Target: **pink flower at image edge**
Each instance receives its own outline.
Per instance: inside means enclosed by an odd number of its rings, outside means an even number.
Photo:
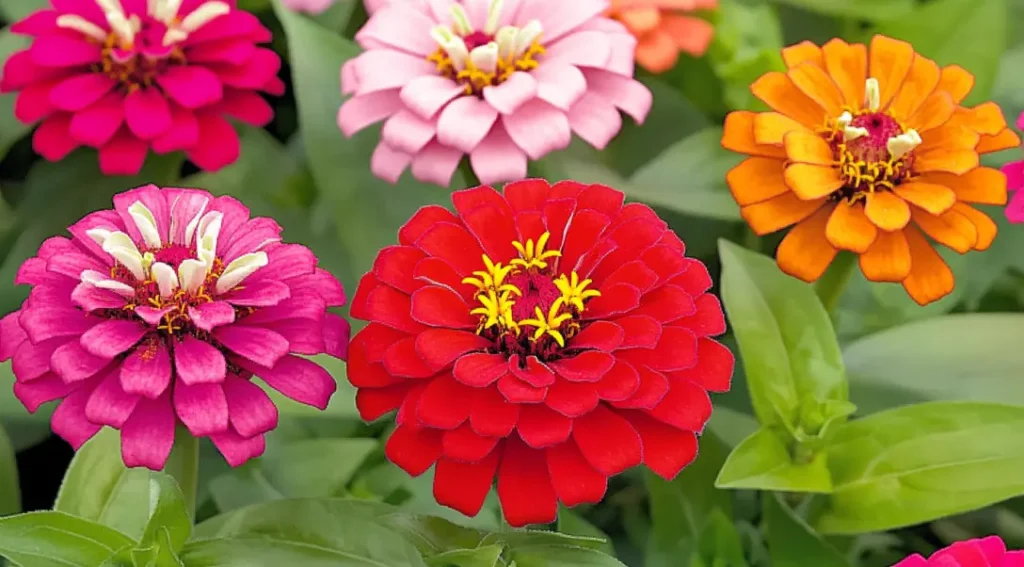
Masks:
[[[1024,567],[1024,551],[1007,551],[1005,544],[997,535],[989,537],[960,541],[936,552],[927,559],[918,554],[911,555],[892,567]]]
[[[332,6],[336,0],[283,0],[284,5],[290,10],[298,12],[302,12],[312,14],[319,14],[325,11]]]
[[[1024,160],[1007,163],[1001,169],[1007,178],[1007,187],[1011,195],[1010,199],[1005,211],[1007,217],[1011,222],[1018,223],[1024,223]]]
[[[251,380],[254,374],[275,390],[301,403],[324,409],[337,386],[330,373],[301,355],[325,354],[344,359],[350,331],[347,321],[326,309],[346,303],[340,282],[320,267],[308,247],[280,242],[281,227],[270,218],[250,218],[249,209],[233,198],[190,189],[160,189],[152,184],[114,196],[114,209],[91,213],[70,227],[71,237],[51,236],[19,269],[15,282],[33,288],[21,308],[0,320],[0,360],[12,360],[15,394],[31,413],[47,402],[61,400],[52,417],[52,429],[77,449],[105,425],[120,430],[124,464],[161,470],[172,448],[176,424],[182,422],[195,437],[209,437],[233,467],[264,452],[264,434],[276,427],[279,412],[267,394]]]

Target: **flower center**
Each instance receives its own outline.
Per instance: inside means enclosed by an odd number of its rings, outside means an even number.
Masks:
[[[539,21],[534,20],[522,27],[504,26],[499,29],[498,25],[502,12],[503,0],[491,0],[486,23],[483,30],[474,30],[462,5],[457,3],[451,6],[453,24],[449,26],[441,25],[431,30],[431,35],[440,47],[426,59],[436,65],[438,73],[465,86],[465,93],[480,95],[485,87],[501,84],[517,71],[527,71],[538,67],[537,58],[546,52],[540,41],[542,29]]]
[[[866,82],[863,108],[846,110],[823,132],[832,148],[845,185],[831,196],[835,199],[855,201],[877,190],[890,190],[908,177],[914,158],[914,149],[923,141],[914,129],[906,129],[887,111],[880,110],[878,80],[869,77]]]
[[[557,251],[544,251],[551,234],[546,232],[535,242],[530,238],[526,243],[512,242],[520,256],[510,261],[508,266],[496,264],[486,255],[481,258],[486,268],[463,280],[477,289],[476,297],[481,305],[470,312],[481,317],[476,333],[494,341],[494,351],[510,355],[517,354],[524,360],[526,356],[533,355],[542,360],[558,359],[569,338],[575,336],[582,328],[581,316],[589,299],[600,296],[600,292],[587,288],[592,282],[588,279],[581,280],[575,271],[554,278],[556,260],[561,254]]]

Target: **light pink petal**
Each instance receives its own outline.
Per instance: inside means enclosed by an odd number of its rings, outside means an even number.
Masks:
[[[368,14],[373,14],[382,7],[388,4],[389,0],[365,0],[365,6]]]
[[[87,73],[74,76],[59,83],[49,92],[49,100],[56,108],[68,111],[78,111],[86,108],[101,98],[117,86],[118,82],[105,75],[97,73]]]
[[[240,141],[234,127],[222,116],[207,111],[196,115],[199,132],[198,142],[186,151],[187,157],[197,166],[206,171],[214,172],[235,162],[240,154]]]
[[[224,456],[227,463],[233,467],[240,466],[252,458],[259,457],[265,450],[265,439],[262,434],[251,438],[244,438],[233,431],[229,430],[222,433],[213,434],[209,438],[217,448]]]
[[[214,329],[213,334],[214,338],[231,351],[264,367],[271,367],[288,353],[288,341],[279,334],[264,328],[234,324]]]
[[[607,71],[595,69],[583,69],[584,74],[587,80],[588,92],[592,92],[600,96],[633,118],[638,124],[642,124],[650,110],[653,100],[652,93],[641,83],[629,77],[624,77]]]
[[[425,57],[437,49],[437,45],[430,35],[430,30],[438,24],[418,10],[401,5],[393,5],[374,14],[359,32],[355,36],[356,41],[365,48],[364,41],[369,40],[375,40],[414,55]]]
[[[402,102],[421,117],[425,119],[431,119],[446,104],[457,96],[465,92],[464,87],[453,81],[441,76],[427,75],[412,80],[401,89],[400,94]]]
[[[459,150],[446,146],[434,140],[413,157],[412,166],[413,177],[422,182],[435,184],[447,188],[453,175],[465,153]]]
[[[152,139],[166,132],[172,126],[172,119],[169,106],[165,98],[155,88],[145,88],[136,90],[128,95],[125,100],[125,115],[128,126],[135,135],[144,140]]]
[[[278,422],[278,411],[274,403],[262,389],[250,381],[233,376],[228,376],[223,386],[228,406],[231,426],[241,435],[245,437],[251,437],[265,433],[275,428]]]
[[[36,130],[32,138],[33,150],[49,161],[54,162],[61,160],[81,145],[70,135],[69,130],[71,115],[64,113],[60,113],[48,117]]]
[[[271,368],[263,368],[242,362],[243,367],[257,375],[270,386],[284,395],[298,402],[315,407],[322,410],[326,408],[331,397],[337,388],[337,384],[331,375],[324,369],[315,363],[307,359],[291,355],[287,355],[282,358]]]
[[[634,76],[634,63],[637,40],[624,25],[617,21],[607,18],[596,18],[589,21],[577,30],[582,31],[599,31],[608,35],[611,45],[611,56],[607,64],[604,68],[609,71],[626,76]]]
[[[579,100],[587,90],[587,84],[585,78],[578,68],[572,65],[553,62],[546,62],[531,72],[538,84],[537,97],[562,110],[569,110],[575,102]]]
[[[228,295],[222,296],[224,301],[233,305],[260,307],[274,306],[290,297],[290,288],[284,283],[273,280],[265,280],[246,284],[239,289],[232,290]],[[232,322],[234,317],[234,309],[228,305],[232,319],[218,324],[226,324]],[[226,316],[228,311],[222,310]]]
[[[595,94],[585,93],[569,112],[568,117],[572,130],[582,139],[599,150],[604,149],[620,130],[622,125],[622,117],[612,104]]]
[[[130,320],[115,320],[103,321],[83,334],[80,340],[82,347],[91,354],[108,360],[132,348],[150,329],[146,326]]]
[[[380,142],[376,147],[371,157],[370,169],[374,175],[393,184],[397,182],[401,175],[411,162],[413,156],[393,149],[384,142]]]
[[[403,109],[389,118],[385,123],[382,130],[381,139],[391,147],[405,153],[414,154],[422,149],[435,136],[435,125],[432,121],[424,120],[409,110]]]
[[[137,175],[143,166],[148,150],[148,144],[132,135],[127,128],[122,127],[108,143],[99,149],[99,161],[101,171],[107,175]]]
[[[370,125],[380,121],[400,111],[404,106],[397,89],[392,91],[380,92],[370,95],[353,97],[342,104],[337,117],[338,126],[346,137],[350,137]]]
[[[172,372],[170,356],[162,341],[153,341],[152,343],[141,345],[122,362],[120,373],[121,386],[127,393],[143,395],[150,399],[154,399],[161,395],[170,384]]]
[[[204,67],[198,66],[172,66],[156,77],[157,84],[162,88],[165,93],[184,108],[193,109],[219,101],[223,95],[223,89],[221,81],[215,73]]]
[[[599,17],[609,4],[606,0],[574,0],[570,2],[563,2],[553,3],[548,0],[525,0],[519,12],[518,20],[525,23],[531,19],[537,19],[543,22],[543,38],[545,42],[554,42],[564,35],[574,30],[592,19]]]
[[[122,459],[127,467],[141,466],[154,470],[162,470],[173,446],[176,420],[169,393],[153,400],[143,397],[123,426],[121,433],[121,445]]]
[[[525,153],[533,160],[538,160],[551,151],[567,148],[571,140],[571,132],[568,119],[564,112],[543,101],[536,99],[525,104],[514,114],[503,116],[503,123],[508,134]]]
[[[325,353],[343,360],[347,359],[347,347],[350,340],[351,329],[348,321],[339,315],[332,313],[328,313],[325,317],[323,325],[323,334],[325,346]]]
[[[192,435],[199,437],[226,431],[228,427],[228,405],[221,385],[210,383],[190,385],[182,383],[176,383],[173,393],[173,402],[176,414],[186,426]]]
[[[51,356],[51,369],[65,381],[69,383],[82,381],[95,375],[109,364],[109,359],[94,356],[84,350],[78,341],[69,341],[56,349]]]
[[[89,397],[85,410],[87,418],[94,423],[111,426],[117,428],[121,428],[139,402],[141,396],[126,393],[121,386],[118,369],[114,369],[105,376]]]
[[[396,51],[386,50],[370,50],[362,54],[355,59],[355,72],[359,78],[356,96],[365,95],[384,90],[400,88],[416,78],[423,76],[436,76],[434,65],[423,58]]]
[[[51,417],[51,429],[59,436],[70,444],[76,451],[100,430],[102,426],[89,421],[86,415],[86,405],[91,393],[90,389],[82,387],[69,394],[58,406]]]
[[[171,194],[153,184],[149,184],[117,194],[113,198],[114,209],[119,216],[129,235],[135,242],[143,242],[143,236],[129,210],[137,202],[142,203],[152,214],[156,222],[156,228],[162,242],[167,242],[170,228],[170,206],[167,199]]]
[[[174,343],[174,365],[176,373],[181,382],[188,385],[212,383],[219,383],[224,380],[226,373],[226,362],[220,350],[208,343],[187,334],[182,341]]]
[[[483,91],[484,99],[489,103],[499,112],[503,114],[510,114],[516,111],[519,107],[537,96],[538,83],[533,76],[524,72],[515,72],[506,81],[496,86],[485,87]]]
[[[29,413],[35,413],[41,405],[64,397],[81,385],[77,383],[71,384],[66,383],[53,373],[47,373],[38,379],[28,382],[16,382],[13,386],[13,392],[16,398],[25,406]]]
[[[588,31],[573,34],[548,47],[543,64],[556,63],[597,68],[602,68],[607,65],[611,57],[611,41],[607,33]]]
[[[506,181],[512,181],[525,178],[527,174],[527,155],[519,149],[502,127],[493,129],[489,135],[474,150],[470,155],[472,168],[482,184],[491,184]]]
[[[467,153],[471,152],[484,138],[491,129],[498,115],[497,110],[491,104],[474,96],[465,96],[456,99],[443,109],[437,121],[437,138],[440,143]]]
[[[342,65],[340,81],[341,87],[341,91],[343,95],[350,95],[354,93],[358,87],[358,77],[356,73],[355,59],[349,59]]]

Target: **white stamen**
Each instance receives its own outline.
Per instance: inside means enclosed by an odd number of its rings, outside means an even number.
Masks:
[[[902,134],[893,137],[887,140],[887,149],[893,158],[899,158],[904,156],[922,143],[920,135],[914,129],[910,129]]]
[[[498,45],[494,41],[487,44],[476,48],[470,53],[470,59],[475,67],[487,73],[493,73],[497,71],[498,55]]]
[[[869,135],[869,131],[863,127],[852,127],[848,126],[843,129],[843,133],[844,141],[848,142],[856,139],[861,137]]]
[[[119,13],[124,16],[124,12],[123,8],[118,0],[95,0],[95,3],[102,9],[105,14],[114,13]]]
[[[151,6],[148,13],[156,19],[161,21],[169,25],[177,16],[181,4],[181,0],[150,0]]]
[[[96,243],[102,247],[107,238],[113,233],[111,230],[102,228],[94,228],[86,231],[86,235],[93,239]]]
[[[451,7],[451,14],[453,19],[452,30],[460,36],[465,36],[471,34],[474,30],[464,9],[461,4],[453,4]]]
[[[491,0],[489,7],[486,23],[483,31],[489,35],[493,35],[498,28],[498,24],[501,16],[503,5],[503,0]]]
[[[835,120],[839,128],[846,128],[852,122],[853,118],[852,113],[845,111]]]
[[[125,297],[134,297],[135,291],[133,287],[118,281],[111,279],[107,276],[99,272],[92,270],[84,270],[80,276],[81,280],[97,288],[105,289],[116,293]]]
[[[160,248],[162,244],[155,217],[151,211],[140,201],[135,201],[132,205],[128,207],[128,211],[132,217],[143,238],[148,248]]]
[[[80,16],[72,14],[65,14],[58,17],[56,21],[57,26],[65,29],[69,29],[77,31],[89,37],[102,42],[107,38],[107,32],[98,26],[86,20]]]
[[[164,48],[181,42],[188,38],[188,33],[185,32],[179,29],[171,28],[166,31],[161,43]]]
[[[104,251],[115,259],[127,269],[139,280],[144,280],[146,276],[143,264],[143,257],[137,248],[135,244],[128,235],[122,232],[112,232],[105,240],[102,246]]]
[[[191,293],[195,292],[205,282],[207,271],[206,265],[201,261],[194,259],[186,259],[179,264],[178,273],[178,278],[179,284],[182,288]]]
[[[518,56],[525,52],[529,46],[541,36],[543,30],[540,22],[536,20],[531,20],[528,24],[519,30],[515,41],[514,54]]]
[[[185,245],[190,247],[197,227],[204,214],[206,206],[208,205],[208,200],[204,198],[203,202],[198,211],[191,221],[186,225],[185,234]],[[173,226],[175,216],[172,209],[172,224]],[[172,229],[172,233],[175,233],[174,229]]]
[[[503,26],[494,36],[499,48],[499,57],[503,60],[508,60],[512,58],[514,54],[516,38],[519,30],[512,26]]]
[[[112,30],[121,40],[125,46],[129,46],[133,44],[136,31],[131,23],[122,12],[106,12],[106,19]]]
[[[431,30],[431,36],[446,52],[451,60],[453,65],[456,70],[461,70],[465,68],[465,63],[469,55],[469,53],[461,37],[452,34],[450,30],[443,26],[437,26]]]
[[[172,296],[179,286],[178,278],[173,268],[168,264],[161,262],[157,262],[152,264],[150,269],[152,276],[156,281],[161,297],[168,298]]]
[[[218,294],[222,294],[232,289],[257,270],[267,265],[269,261],[267,254],[264,252],[256,252],[243,255],[230,262],[216,282],[215,290]]]
[[[142,254],[142,267],[145,274],[149,277],[151,267],[156,261],[155,255],[151,252],[148,251]]]
[[[880,88],[878,80],[872,77],[865,80],[865,89],[864,104],[867,109],[872,112],[876,112],[880,107]]]
[[[222,224],[223,218],[223,214],[218,211],[210,211],[200,220],[197,232],[197,240],[196,244],[198,259],[206,265],[208,269],[213,267],[218,239]]]
[[[182,19],[179,28],[186,32],[193,32],[218,17],[230,13],[231,9],[227,3],[216,0],[205,2]]]
[[[158,14],[165,0],[147,0],[147,9],[146,13],[150,16],[159,19]]]

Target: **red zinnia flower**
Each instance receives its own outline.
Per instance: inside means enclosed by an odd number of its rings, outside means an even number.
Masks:
[[[424,207],[399,232],[400,245],[383,249],[360,283],[350,311],[353,317],[371,321],[350,343],[348,377],[358,389],[357,406],[367,421],[398,408],[397,428],[386,445],[387,458],[414,476],[436,464],[434,494],[438,502],[471,516],[479,511],[495,477],[505,517],[512,526],[554,521],[559,500],[569,506],[600,501],[606,492],[607,478],[642,463],[664,478],[672,478],[697,455],[697,438],[713,410],[707,391],[728,391],[734,360],[729,350],[710,338],[726,331],[720,301],[706,291],[713,285],[705,265],[684,255],[684,244],[650,208],[639,203],[623,205],[623,194],[606,186],[529,180],[506,185],[503,195],[485,186],[454,193],[455,214],[439,206]]]

